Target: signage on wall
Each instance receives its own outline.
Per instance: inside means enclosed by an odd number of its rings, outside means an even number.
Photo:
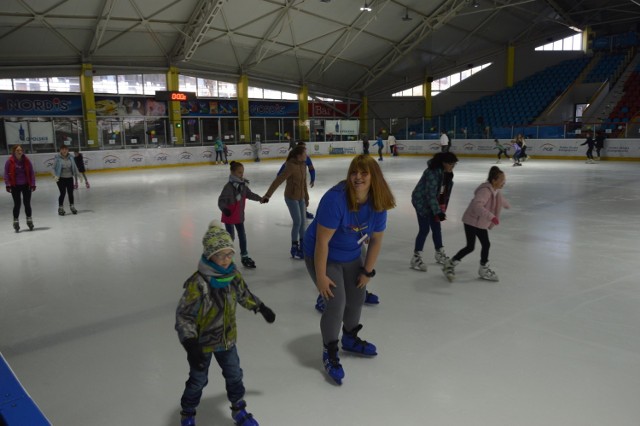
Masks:
[[[193,101],[197,100],[196,93],[192,92],[174,91],[155,91],[155,99],[163,101]]]

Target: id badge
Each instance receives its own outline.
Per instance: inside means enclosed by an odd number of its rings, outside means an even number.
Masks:
[[[361,245],[365,242],[368,241],[369,235],[365,233],[358,241],[357,243],[360,245]]]

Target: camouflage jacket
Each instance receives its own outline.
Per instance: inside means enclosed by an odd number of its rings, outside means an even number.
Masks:
[[[453,185],[452,172],[447,179],[442,168],[431,169],[427,167],[412,193],[412,204],[420,216],[434,216],[446,210]],[[444,193],[440,193],[444,185]]]

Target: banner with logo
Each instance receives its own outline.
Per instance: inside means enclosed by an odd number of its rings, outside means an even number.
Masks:
[[[299,106],[297,101],[249,101],[249,117],[288,117],[297,118],[299,113]]]
[[[82,116],[82,103],[80,95],[60,95],[38,94],[28,94],[0,93],[0,116]]]
[[[168,115],[167,107],[167,103],[163,101],[157,101],[152,98],[125,96],[96,96],[95,101],[96,111],[96,115],[100,117],[107,116],[150,116],[159,117]]]
[[[359,120],[325,120],[325,134],[356,136],[360,135],[359,134]]]
[[[182,116],[220,116],[225,117],[238,116],[238,104],[237,100],[221,100],[200,99],[192,101],[180,102]]]
[[[5,133],[8,146],[9,145],[21,144],[25,145],[34,144],[54,144],[54,137],[53,122],[27,122],[29,121],[11,122],[8,121],[4,123],[5,125]]]

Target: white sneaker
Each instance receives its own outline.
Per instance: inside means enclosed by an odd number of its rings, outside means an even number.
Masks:
[[[410,262],[410,267],[413,269],[419,270],[425,272],[427,271],[427,265],[424,263],[422,258],[420,252],[415,252]]]
[[[458,261],[454,261],[450,259],[447,259],[444,264],[442,269],[445,276],[449,282],[453,282],[455,278],[455,266],[459,263]]]
[[[497,275],[494,271],[489,268],[489,263],[488,263],[484,265],[480,265],[478,272],[480,278],[490,281],[499,281],[499,279]]]
[[[439,248],[441,249],[436,250],[435,255],[435,261],[439,264],[440,264],[444,265],[446,260],[448,259],[443,247]]]

